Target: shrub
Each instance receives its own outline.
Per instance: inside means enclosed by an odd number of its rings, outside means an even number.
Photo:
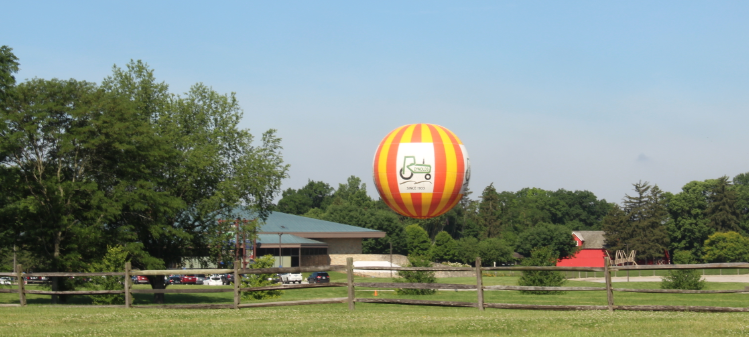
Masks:
[[[274,274],[254,274],[246,277],[242,277],[241,283],[242,287],[260,287],[269,286],[275,283],[268,278],[273,278]],[[283,290],[264,290],[260,291],[242,292],[242,299],[255,300],[259,300],[275,298],[279,297],[283,294]],[[267,255],[256,259],[254,263],[250,267],[251,269],[272,268],[275,261],[273,255]]]
[[[400,278],[395,281],[399,283],[436,283],[436,278],[434,272],[428,271],[399,271]],[[428,258],[416,255],[409,255],[409,267],[430,267],[433,265]],[[435,293],[436,289],[396,289],[396,293],[400,295],[430,295]]]
[[[107,253],[103,256],[101,260],[91,264],[90,272],[122,272],[128,255],[122,246],[116,246],[112,247],[108,247]],[[97,277],[92,277],[91,281],[88,287],[94,290],[124,290],[124,278],[119,276],[99,276]],[[125,303],[125,298],[124,294],[109,294],[105,295],[89,295],[95,305],[120,305]]]
[[[518,285],[523,286],[537,286],[558,287],[563,285],[567,281],[560,272],[552,271],[523,271],[523,275],[518,279]],[[542,247],[531,252],[531,257],[525,258],[520,265],[527,266],[556,266],[557,257],[553,253],[551,249],[547,247]],[[521,293],[528,294],[561,294],[564,292],[558,291],[521,291]]]
[[[702,280],[698,270],[668,270],[667,275],[663,277],[661,284],[661,289],[673,289],[696,290],[704,289],[706,281]],[[676,264],[688,264],[696,262],[690,251],[675,251],[673,259]]]
[[[704,244],[704,254],[703,258],[707,263],[718,262],[745,262],[749,261],[749,239],[736,232],[717,232],[707,238]]]

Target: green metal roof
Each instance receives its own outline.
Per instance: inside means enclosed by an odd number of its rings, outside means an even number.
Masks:
[[[384,235],[384,232],[370,229],[311,218],[278,212],[272,212],[264,224],[259,228],[258,233],[349,233],[372,234],[381,237],[379,234]],[[257,216],[245,210],[235,209],[234,214],[236,214],[241,218],[252,219]]]
[[[281,237],[281,245],[291,244],[314,245],[327,245],[326,243],[310,239],[303,238],[295,235],[289,234],[282,234]],[[279,234],[258,234],[257,241],[260,244],[270,245],[275,244],[276,246],[279,242]]]

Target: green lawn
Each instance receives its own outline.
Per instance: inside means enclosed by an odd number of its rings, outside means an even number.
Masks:
[[[483,313],[474,308],[453,308],[357,303],[355,312],[349,312],[345,304],[317,305],[233,310],[117,309],[89,307],[48,307],[49,296],[28,295],[28,306],[23,308],[0,308],[0,335],[110,335],[145,334],[186,335],[204,334],[221,335],[278,335],[301,334],[320,336],[349,335],[536,335],[582,336],[595,335],[617,336],[622,335],[749,335],[749,313],[625,312],[587,311],[583,312],[486,309]],[[614,292],[617,305],[687,305],[749,307],[749,294],[647,294]],[[577,304],[606,305],[605,292],[569,292],[558,295],[524,295],[515,291],[486,291],[485,302],[537,304]],[[413,298],[435,300],[476,302],[476,291],[440,291],[430,296],[399,296],[388,289],[378,289],[378,298]],[[232,292],[206,294],[166,294],[167,304],[200,303],[232,303]],[[336,297],[346,297],[346,288],[320,288],[314,289],[287,290],[278,301]],[[515,285],[518,277],[484,277],[484,285]],[[621,288],[659,288],[656,282],[614,283]],[[745,283],[708,283],[707,289],[744,289]],[[451,278],[438,280],[442,283],[474,284],[474,278]],[[151,304],[152,294],[135,294],[135,304]],[[17,303],[17,294],[0,294],[0,303]],[[90,302],[85,296],[73,296],[68,304],[86,304]],[[569,281],[567,285],[603,287],[601,283]],[[371,289],[357,289],[356,297],[375,297]],[[333,282],[345,282],[345,274],[331,273]],[[391,279],[357,278],[356,281],[387,282]],[[203,287],[179,285],[174,288]],[[28,289],[39,288],[32,285]]]

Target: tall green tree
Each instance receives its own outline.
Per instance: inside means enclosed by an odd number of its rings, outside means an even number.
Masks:
[[[710,205],[706,212],[710,220],[709,225],[717,231],[721,232],[732,231],[740,232],[740,215],[737,209],[737,193],[732,187],[727,175],[717,179],[715,185],[712,190],[710,196]]]
[[[606,244],[609,250],[636,250],[638,258],[652,260],[664,257],[669,244],[669,239],[665,223],[668,218],[665,197],[657,185],[653,186],[646,182],[640,182],[633,184],[636,195],[632,196],[626,195],[623,202],[623,209],[613,208],[604,220],[603,229],[606,233]]]
[[[492,183],[484,189],[482,193],[478,211],[478,225],[480,238],[495,237],[499,236],[502,229],[501,213],[501,203],[497,192]]]
[[[668,230],[671,251],[689,251],[695,259],[701,256],[703,243],[715,230],[709,225],[710,220],[706,213],[710,203],[709,194],[713,188],[714,180],[707,180],[705,181],[692,181],[683,186],[681,192],[675,194],[665,193],[669,218],[666,225]]]
[[[80,270],[87,259],[104,255],[106,238],[113,231],[111,225],[125,205],[142,193],[151,193],[154,182],[148,177],[149,170],[161,165],[157,149],[164,144],[153,131],[147,120],[122,96],[106,92],[89,82],[33,79],[17,86],[9,108],[1,111],[0,153],[4,153],[2,166],[11,167],[16,177],[16,188],[24,194],[8,206],[15,211],[16,221],[22,228],[17,241],[45,262],[44,269],[52,271]],[[52,278],[52,289],[60,289],[65,286],[62,279]]]
[[[104,80],[102,87],[107,91],[128,99],[140,115],[147,116],[157,134],[167,140],[171,147],[163,150],[159,166],[148,174],[159,184],[149,192],[161,192],[178,199],[168,202],[145,193],[124,209],[115,226],[121,240],[131,243],[125,247],[133,254],[133,265],[140,268],[161,268],[178,264],[184,256],[207,256],[210,237],[217,234],[218,219],[234,218],[232,210],[241,205],[257,214],[263,220],[271,210],[273,198],[279,192],[281,180],[287,176],[288,166],[282,163],[280,139],[275,136],[275,130],[266,130],[257,146],[252,134],[248,130],[239,128],[243,113],[234,94],[220,94],[202,84],[195,84],[183,97],[169,93],[167,84],[156,80],[152,69],[140,61],[131,61],[125,69],[114,67],[112,75]],[[164,284],[159,277],[151,277],[150,281],[153,288],[163,288]],[[156,294],[155,300],[163,303],[163,296]]]
[[[733,178],[733,185],[737,195],[736,209],[740,215],[740,226],[744,234],[749,234],[749,172],[739,174]]]

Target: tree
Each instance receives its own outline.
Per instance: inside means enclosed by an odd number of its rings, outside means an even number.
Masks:
[[[105,90],[127,98],[142,116],[147,116],[157,134],[167,140],[170,148],[162,150],[166,155],[157,156],[160,165],[149,172],[152,181],[157,182],[158,186],[149,190],[178,198],[165,203],[157,195],[142,195],[124,208],[114,227],[133,257],[133,266],[150,269],[179,264],[183,256],[207,256],[210,237],[220,234],[216,229],[219,219],[233,219],[232,210],[241,205],[258,215],[262,221],[271,210],[273,198],[280,189],[281,180],[287,176],[288,166],[283,164],[280,141],[275,135],[275,129],[264,132],[259,145],[253,145],[254,138],[250,131],[238,128],[243,113],[234,94],[222,95],[202,84],[196,84],[182,97],[169,94],[167,84],[157,82],[151,69],[143,62],[131,61],[125,70],[114,67],[112,76],[105,79],[102,86]],[[152,287],[159,289],[165,286],[159,277],[149,277]],[[163,294],[155,294],[155,302],[163,303]]]
[[[710,235],[704,244],[704,253],[703,258],[707,263],[730,262],[745,262],[749,261],[749,239],[735,232],[717,232],[717,233]]]
[[[661,289],[673,289],[696,290],[700,290],[705,287],[706,281],[702,280],[698,271],[693,269],[685,269],[681,270],[668,270],[666,275],[662,280],[661,285]],[[673,255],[673,261],[678,264],[688,264],[697,263],[691,251],[675,251]]]
[[[398,271],[400,278],[395,281],[406,281],[402,283],[435,283],[436,281],[435,273],[431,271]],[[395,290],[398,295],[430,295],[436,293],[436,289],[416,289],[400,288]],[[431,261],[427,258],[423,256],[409,255],[409,267],[431,267],[432,265]]]
[[[478,225],[480,238],[495,237],[499,235],[502,229],[501,214],[501,205],[498,194],[492,183],[483,190],[479,205],[478,214]]]
[[[674,194],[666,193],[667,207],[670,216],[666,224],[669,236],[670,244],[671,251],[689,251],[696,258],[701,256],[703,243],[715,230],[709,226],[709,219],[706,213],[710,202],[708,197],[709,191],[713,188],[714,180],[707,180],[702,182],[698,181],[692,181],[683,186],[681,192]]]
[[[483,264],[490,267],[495,262],[501,264],[508,264],[514,261],[512,249],[506,245],[504,241],[497,238],[489,238],[479,242],[478,247],[479,255]]]
[[[87,272],[120,272],[124,271],[124,264],[126,263],[128,254],[121,246],[108,247],[106,254],[98,261],[93,262]],[[90,282],[90,287],[94,290],[124,290],[124,278],[117,276],[94,276]],[[109,294],[105,295],[90,295],[94,304],[112,305],[125,303],[125,298],[124,294]]]
[[[440,231],[437,235],[435,239],[435,244],[431,247],[431,251],[430,256],[436,261],[440,261],[444,262],[457,260],[457,250],[456,252],[457,245],[456,241],[445,231]]]
[[[18,58],[13,53],[11,48],[5,45],[2,46],[0,46],[0,108],[1,110],[4,106],[3,102],[7,101],[15,85],[16,81],[14,74],[18,72],[19,68]]]
[[[475,264],[476,257],[480,256],[479,245],[479,240],[474,237],[464,237],[456,241],[457,251],[457,255],[458,261],[467,264]]]
[[[743,173],[738,175],[733,178],[733,186],[737,196],[736,208],[740,216],[740,225],[741,229],[744,234],[749,234],[749,172],[747,173]]]
[[[366,192],[366,184],[362,183],[360,178],[354,176],[350,176],[345,184],[339,184],[339,186],[333,194],[333,198],[338,198],[346,201],[350,204],[357,207],[372,207],[372,201]]]
[[[558,201],[553,203],[556,207],[551,210],[551,222],[555,224],[562,224],[574,230],[600,230],[603,217],[604,217],[614,205],[604,200],[599,200],[592,192],[586,191],[569,191],[561,189],[551,193],[551,197]]]
[[[669,243],[669,239],[665,224],[668,218],[665,196],[657,186],[651,186],[646,182],[633,184],[636,196],[625,195],[623,203],[623,209],[613,208],[603,220],[603,229],[606,233],[606,245],[609,250],[623,250],[627,249],[637,251],[637,257],[644,259],[654,259],[663,257]]]
[[[334,189],[329,185],[323,182],[309,180],[307,184],[299,190],[295,190],[290,188],[283,192],[281,200],[279,200],[276,210],[289,214],[302,215],[314,208],[324,210],[331,202]]]
[[[534,271],[523,271],[522,275],[518,280],[518,285],[523,286],[536,286],[559,287],[563,285],[567,281],[559,271]],[[542,247],[531,252],[531,256],[524,259],[521,263],[524,266],[555,266],[558,258],[549,247]],[[520,291],[526,294],[560,294],[563,292],[553,291]]]
[[[409,255],[428,257],[430,251],[431,245],[427,232],[417,224],[413,224],[405,227],[405,232],[406,236]]]
[[[530,228],[522,233],[518,238],[518,242],[517,251],[527,257],[533,251],[543,247],[548,247],[553,255],[563,258],[573,255],[577,250],[575,242],[572,236],[572,231],[563,225],[557,225],[546,223],[539,223],[534,227]]]
[[[0,112],[0,152],[3,166],[9,167],[14,188],[22,193],[19,197],[5,205],[14,215],[14,222],[20,229],[16,231],[16,242],[44,262],[43,269],[54,271],[81,270],[87,260],[104,255],[106,238],[112,230],[110,225],[117,217],[124,204],[142,194],[159,194],[150,190],[153,185],[148,170],[161,164],[158,148],[163,145],[146,120],[123,97],[100,90],[93,84],[87,82],[34,79],[16,86],[10,106]],[[67,279],[52,278],[52,290],[62,290],[70,285]],[[53,304],[59,298],[53,295]]]
[[[269,280],[276,276],[272,274],[252,274],[245,277],[241,277],[241,284],[243,288],[258,287],[264,287],[274,285],[274,281]],[[260,291],[242,292],[242,299],[257,300],[276,298],[280,297],[284,292],[280,290],[266,290]],[[273,268],[275,259],[272,255],[267,255],[262,257],[257,258],[253,264],[249,265],[250,269],[254,269]]]
[[[710,220],[710,226],[719,232],[732,231],[740,231],[739,225],[740,221],[739,219],[740,215],[736,208],[737,200],[737,196],[736,191],[730,188],[731,184],[728,180],[727,175],[717,179],[710,195],[710,205],[706,212]]]

